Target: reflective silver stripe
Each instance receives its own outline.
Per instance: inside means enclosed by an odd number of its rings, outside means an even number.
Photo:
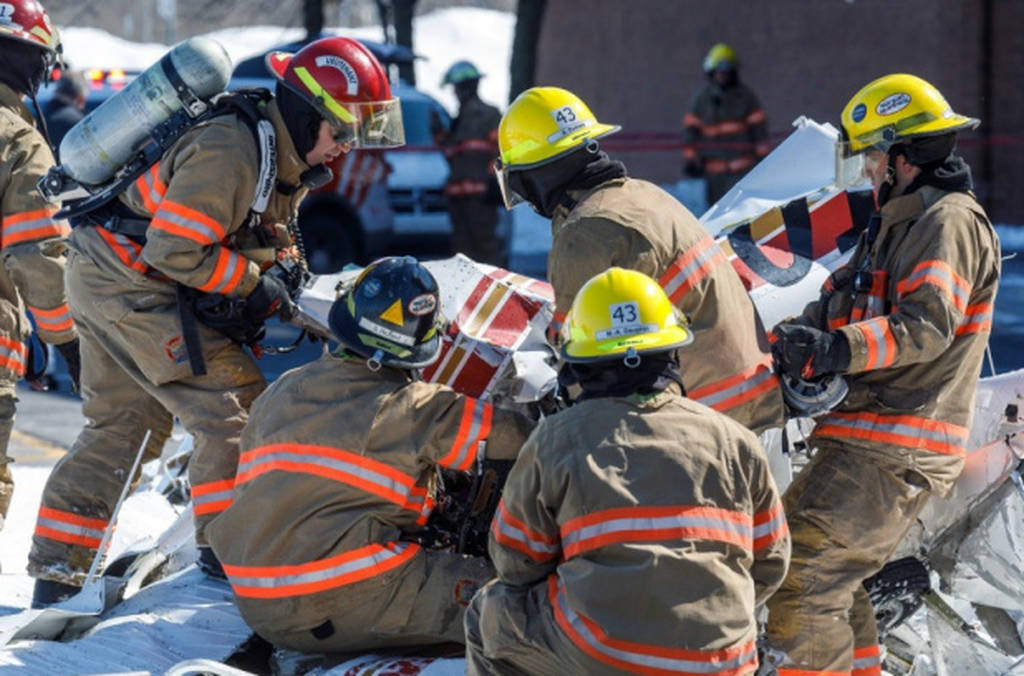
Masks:
[[[2,225],[2,231],[4,236],[11,236],[23,232],[33,230],[48,225],[59,227],[60,223],[49,217],[44,217],[9,225]]]
[[[159,204],[163,197],[156,189],[154,179],[152,172],[146,172],[143,176],[145,188],[148,193],[148,200],[155,204]],[[142,189],[140,185],[140,193]]]
[[[403,507],[411,492],[410,487],[397,481],[392,478],[368,468],[339,459],[310,454],[296,453],[282,451],[259,456],[241,463],[238,467],[237,476],[243,475],[264,464],[280,461],[287,462],[295,462],[314,465],[354,476],[377,485],[401,496],[404,502],[400,503]],[[419,497],[417,502],[425,502],[425,497]],[[419,511],[418,507],[413,511]]]
[[[104,529],[94,529],[79,525],[71,524],[50,518],[40,517],[37,520],[37,525],[72,535],[91,538],[98,540],[102,539],[104,533]]]
[[[904,283],[905,286],[912,286],[915,281],[923,276],[932,275],[939,277],[946,281],[953,294],[961,301],[962,305],[966,306],[969,299],[969,291],[962,288],[957,284],[950,271],[940,267],[934,267],[930,266],[913,273]]]
[[[5,358],[13,360],[11,361],[23,362],[24,353],[24,349],[18,350],[6,346],[0,345],[0,358]]]
[[[866,657],[858,659],[854,659],[852,667],[854,670],[865,669],[876,666],[880,666],[882,663],[880,654],[874,656]]]
[[[579,637],[595,650],[609,658],[650,668],[676,672],[711,674],[735,670],[753,661],[756,657],[756,648],[751,643],[751,650],[731,659],[718,659],[710,656],[720,651],[707,651],[709,655],[708,661],[702,661],[658,656],[624,650],[612,647],[598,639],[568,604],[561,581],[559,580],[556,601],[569,624]]]
[[[481,431],[484,414],[488,404],[479,400],[472,400],[474,408],[470,427],[466,436],[462,444],[458,449],[457,455],[455,459],[449,466],[454,467],[462,467],[471,448],[475,446],[478,441]],[[470,404],[468,399],[466,405]]]
[[[753,537],[755,540],[775,533],[785,522],[785,516],[780,507],[779,514],[771,520],[765,523],[753,527]]]
[[[667,295],[671,297],[679,287],[686,283],[690,276],[695,273],[719,251],[718,245],[713,242],[713,240],[701,240],[696,246],[707,245],[710,241],[710,246],[697,254],[694,259],[676,273],[663,287]]]
[[[224,292],[228,287],[232,280],[235,271],[241,263],[239,255],[225,249],[223,250],[228,257],[228,262],[222,273],[221,280],[214,289],[214,292]]]
[[[656,517],[620,518],[601,522],[563,533],[562,538],[563,546],[571,545],[580,541],[622,531],[650,531],[666,529],[703,528],[728,531],[749,541],[752,531],[750,525],[713,517],[679,514],[670,516]]]
[[[199,496],[193,495],[192,498],[193,505],[200,505],[217,502],[231,500],[233,499],[234,491],[233,489],[228,489],[226,490],[213,492]]]
[[[882,322],[888,323],[888,319],[881,318],[865,322],[861,325],[868,327],[873,335],[877,349],[875,362],[866,365],[867,368],[878,368],[890,361],[889,348],[886,339],[886,335],[887,331],[882,327]],[[892,355],[893,361],[896,355]]]
[[[775,376],[771,368],[765,367],[750,378],[742,381],[733,386],[706,396],[697,398],[696,401],[713,408],[715,405],[746,392],[757,387]]]
[[[884,299],[876,296],[869,296],[867,309],[869,318],[878,317],[884,315]]]
[[[170,222],[190,230],[202,236],[209,245],[220,241],[220,235],[210,227],[200,222],[189,219],[165,209],[159,209],[153,217]]]
[[[507,538],[524,544],[529,550],[542,554],[555,555],[561,550],[561,546],[557,544],[553,544],[533,539],[523,531],[509,523],[504,519],[499,511],[494,522],[494,528]]]
[[[273,588],[293,586],[326,581],[380,565],[401,554],[414,543],[404,542],[390,543],[391,548],[384,546],[361,557],[320,570],[290,575],[284,575],[268,577],[252,577],[236,574],[230,576],[232,584],[244,587]]]
[[[931,430],[909,425],[896,423],[892,424],[878,423],[862,419],[848,419],[831,416],[827,416],[821,423],[848,428],[869,431],[877,431],[915,438],[927,439],[954,446],[962,446],[966,441],[966,435],[954,435],[938,430]]]

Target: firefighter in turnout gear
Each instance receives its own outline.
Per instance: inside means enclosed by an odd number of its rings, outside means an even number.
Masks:
[[[487,558],[427,547],[420,536],[438,501],[442,471],[465,473],[504,464],[506,473],[530,430],[529,420],[443,386],[419,381],[414,372],[436,361],[441,351],[439,292],[435,278],[412,257],[394,257],[371,264],[332,306],[328,322],[343,344],[334,353],[283,375],[256,402],[243,434],[234,503],[209,526],[210,539],[231,584],[242,616],[256,632],[276,645],[307,652],[358,652],[385,647],[463,642],[462,614],[474,592],[495,574]]]
[[[851,389],[841,404],[817,422],[811,441],[818,451],[785,494],[785,507],[793,537],[793,558],[789,575],[769,604],[768,638],[770,646],[787,654],[780,675],[850,673],[863,676],[882,673],[873,608],[861,583],[881,569],[929,496],[947,494],[963,467],[982,358],[988,340],[1000,270],[999,239],[973,194],[970,167],[954,152],[958,132],[976,127],[978,120],[955,113],[936,88],[914,75],[898,74],[874,80],[854,95],[841,114],[847,156],[863,162],[863,173],[872,181],[880,211],[862,234],[850,261],[828,277],[820,296],[803,314],[774,328],[776,360],[784,371],[807,380],[829,373],[844,373]]]
[[[26,311],[34,318],[38,335],[43,342],[55,345],[67,362],[74,387],[78,385],[79,353],[77,335],[64,292],[65,240],[70,231],[67,222],[53,218],[60,206],[46,202],[34,187],[54,161],[48,142],[35,126],[34,118],[23,102],[25,95],[32,98],[60,56],[60,40],[45,11],[36,1],[11,0],[0,9],[0,216],[3,225],[0,234],[0,407],[0,525],[2,529],[14,488],[7,449],[14,422],[16,381],[26,374],[29,355],[27,344],[31,329]]]
[[[693,338],[683,318],[654,279],[635,271],[611,268],[586,283],[572,303],[562,355],[567,363],[559,379],[580,385],[582,393],[571,407],[539,422],[516,461],[493,523],[489,550],[499,577],[476,595],[465,618],[468,674],[604,674],[645,673],[753,674],[757,668],[755,607],[765,602],[784,577],[790,550],[786,522],[763,448],[751,432],[727,417],[681,395],[678,358],[705,359],[705,354],[691,353]]]
[[[783,423],[783,404],[778,381],[773,372],[768,341],[754,306],[739,277],[717,244],[691,213],[666,192],[646,181],[628,178],[624,166],[599,150],[597,139],[617,131],[619,127],[599,123],[584,102],[566,90],[548,87],[528,89],[512,103],[499,128],[500,151],[498,181],[508,208],[526,201],[552,222],[553,241],[546,268],[555,294],[555,319],[552,329],[556,333],[575,294],[589,278],[613,265],[638,270],[658,280],[674,303],[689,319],[700,359],[682,360],[682,376],[687,395],[757,431]]]
[[[765,112],[753,91],[738,79],[739,60],[734,50],[728,45],[720,43],[713,46],[705,58],[703,66],[707,81],[695,94],[683,119],[684,139],[684,174],[690,178],[705,178],[707,205],[712,206],[748,171],[769,152]]]
[[[30,555],[29,572],[37,578],[36,604],[50,602],[81,584],[110,521],[110,514],[147,428],[162,442],[176,415],[196,440],[188,467],[197,538],[202,562],[217,567],[206,541],[205,526],[232,502],[239,439],[251,403],[265,388],[264,377],[243,345],[259,338],[264,319],[291,311],[291,290],[279,274],[293,252],[290,228],[309,181],[327,162],[354,147],[389,147],[403,142],[399,103],[392,98],[385,70],[362,44],[345,38],[329,38],[311,43],[295,54],[271,53],[267,63],[279,79],[275,97],[264,96],[256,106],[262,134],[273,132],[270,144],[259,144],[244,112],[228,112],[193,126],[112,205],[92,214],[72,232],[67,276],[71,309],[82,336],[84,413],[88,423],[66,456],[58,462],[45,487]],[[253,208],[257,193],[270,196],[259,214]],[[277,176],[267,189],[267,163]]]
[[[435,128],[437,143],[442,146],[449,164],[449,177],[445,189],[454,235],[454,251],[462,253],[476,261],[500,266],[505,264],[506,249],[496,231],[498,216],[492,185],[494,180],[493,161],[497,147],[497,128],[502,115],[498,109],[482,101],[478,95],[479,81],[483,76],[471,62],[459,61],[451,66],[442,80],[442,85],[452,85],[459,102],[459,112],[448,132]]]

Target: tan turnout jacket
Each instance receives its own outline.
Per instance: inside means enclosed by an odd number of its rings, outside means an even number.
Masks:
[[[755,308],[740,279],[710,235],[685,207],[663,190],[646,181],[626,178],[607,182],[586,193],[569,195],[577,201],[571,212],[560,206],[552,221],[553,242],[548,261],[548,278],[554,288],[556,307],[554,328],[558,329],[578,290],[592,277],[613,266],[637,270],[659,281],[675,305],[689,318],[696,342],[680,354],[682,375],[687,396],[729,416],[757,432],[783,423],[783,407],[778,382],[773,370],[768,341]]]
[[[821,298],[807,307],[799,322],[842,332],[849,341],[853,360],[847,372],[852,391],[839,407],[820,421],[813,435],[910,467],[927,477],[935,490],[946,492],[962,469],[972,417],[976,385],[990,331],[1000,271],[1000,242],[984,211],[972,195],[927,187],[893,199],[881,209],[881,225],[874,246],[868,248],[866,230],[848,264],[835,271],[824,284]],[[866,259],[870,280],[855,292],[854,275]]]
[[[411,380],[405,371],[386,368],[371,373],[363,358],[326,356],[280,377],[254,404],[243,435],[233,505],[208,527],[209,538],[229,577],[243,616],[255,630],[275,635],[317,626],[329,618],[351,648],[372,646],[391,631],[426,634],[425,627],[394,628],[395,618],[409,615],[418,595],[433,595],[436,614],[456,615],[456,602],[452,589],[420,589],[423,558],[430,553],[404,536],[423,527],[435,503],[437,467],[473,472],[480,454],[492,459],[514,459],[529,431],[528,420],[443,386]],[[461,638],[461,613],[457,630]]]
[[[604,664],[630,673],[751,673],[757,664],[755,606],[763,604],[782,581],[789,561],[789,538],[781,502],[760,443],[751,432],[731,420],[670,390],[652,396],[587,400],[542,421],[526,443],[511,474],[492,527],[490,551],[500,582],[513,586],[538,585],[546,587],[548,610],[537,622],[554,621],[577,649]],[[484,654],[489,654],[484,634]]]

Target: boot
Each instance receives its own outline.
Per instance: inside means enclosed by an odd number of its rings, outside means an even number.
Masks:
[[[31,608],[38,609],[47,607],[65,600],[78,593],[81,589],[81,587],[51,580],[43,579],[36,579],[35,582],[31,604]]]
[[[201,571],[209,577],[214,579],[225,580],[227,579],[226,575],[220,562],[210,546],[206,545],[198,545],[199,556],[197,564]]]

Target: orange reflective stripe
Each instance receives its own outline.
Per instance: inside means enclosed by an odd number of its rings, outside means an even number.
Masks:
[[[687,393],[688,397],[720,412],[727,411],[752,400],[761,394],[778,386],[779,382],[773,370],[772,356],[767,355],[763,359],[740,372],[716,382],[696,388]]]
[[[825,416],[814,429],[813,436],[828,436],[842,438],[853,438],[890,444],[913,449],[921,449],[965,458],[969,430],[961,426],[936,420],[907,415],[881,415],[867,412],[847,413],[834,411]]]
[[[101,227],[97,227],[96,231],[124,265],[144,275],[148,273],[149,268],[141,258],[142,246],[123,235],[111,232]]]
[[[879,646],[877,644],[859,648],[855,648],[853,652],[853,667],[851,672],[851,676],[880,676],[882,672],[882,663]]]
[[[703,122],[701,118],[691,112],[687,112],[684,116],[682,122],[683,126],[692,127],[703,127]]]
[[[234,291],[242,280],[246,267],[246,259],[240,255],[222,246],[217,246],[217,261],[209,280],[197,289],[206,292],[213,292],[227,295]]]
[[[745,119],[746,123],[751,126],[763,123],[766,121],[766,115],[764,109],[758,108],[748,114]]]
[[[25,371],[25,362],[26,348],[23,343],[0,335],[0,368],[8,369],[19,376],[24,375]]]
[[[797,669],[778,667],[777,672],[778,676],[851,676],[851,673],[847,671],[839,671],[811,670]]]
[[[466,179],[447,184],[444,189],[445,194],[451,196],[478,195],[486,193],[487,189],[487,184],[483,181],[471,179]]]
[[[755,513],[753,517],[753,550],[759,551],[770,546],[788,535],[788,527],[781,500],[776,500],[775,504],[769,509],[761,512]]]
[[[707,159],[704,164],[704,169],[707,174],[717,174],[726,172],[728,169],[728,162],[720,159]]]
[[[161,201],[166,192],[167,188],[159,178],[158,173],[160,164],[158,161],[146,172],[137,179],[136,178],[135,186],[138,190],[145,206],[152,215],[157,211]]]
[[[742,120],[728,120],[713,124],[704,125],[701,129],[704,136],[711,137],[740,134],[746,132],[748,128],[748,124]]]
[[[44,506],[40,506],[34,535],[41,537],[66,543],[96,549],[100,546],[103,535],[108,525],[107,521],[100,519],[86,517],[73,513]]]
[[[520,552],[534,560],[540,562],[549,561],[555,559],[561,551],[561,545],[557,537],[543,534],[530,528],[522,521],[509,513],[502,497],[491,525],[491,533],[497,543]]]
[[[756,158],[750,155],[745,155],[745,156],[728,161],[728,170],[733,173],[746,170],[752,167],[756,164]]]
[[[753,640],[720,650],[690,650],[660,646],[616,639],[611,637],[596,623],[575,611],[569,603],[563,584],[557,574],[548,577],[548,595],[556,620],[561,628],[577,647],[595,659],[629,673],[657,676],[672,674],[696,674],[722,676],[739,676],[752,673],[757,666],[757,648]]]
[[[848,319],[841,317],[837,318],[833,318],[828,320],[828,326],[829,330],[834,330],[839,328],[848,324]]]
[[[155,213],[151,222],[151,227],[180,237],[186,238],[204,245],[214,244],[224,239],[227,233],[222,225],[212,218],[196,210],[175,202],[165,199],[159,203],[159,208]]]
[[[49,310],[28,306],[35,320],[36,324],[39,329],[51,332],[60,332],[72,329],[74,325],[69,308],[66,303],[54,309]]]
[[[897,345],[887,317],[878,317],[878,318],[857,322],[850,325],[858,330],[864,338],[867,351],[865,370],[871,370],[889,367],[895,362],[897,355]]]
[[[28,212],[21,212],[5,216],[0,227],[2,234],[2,245],[6,247],[14,244],[57,236],[66,237],[70,232],[70,228],[64,220],[56,220],[52,217],[57,213],[58,209],[54,208],[45,208]]]
[[[758,158],[762,158],[766,156],[770,153],[771,147],[769,143],[759,143],[755,145],[755,153]]]
[[[425,523],[434,503],[427,493],[426,487],[416,486],[416,479],[386,464],[352,452],[332,447],[293,443],[277,443],[254,448],[241,454],[235,481],[236,485],[241,485],[274,471],[307,474],[342,483],[379,497],[400,507],[418,513],[418,523]]]
[[[463,471],[469,470],[477,456],[480,442],[485,441],[489,436],[493,412],[492,404],[470,397],[465,397],[459,428],[454,442],[450,450],[439,462],[442,466]]]
[[[957,329],[955,333],[957,336],[986,331],[991,331],[994,308],[993,303],[980,303],[966,307],[965,316],[962,323]]]
[[[724,509],[683,505],[652,507],[626,507],[603,510],[569,520],[560,527],[564,558],[568,559],[588,551],[612,544],[631,542],[645,542],[669,540],[715,540],[738,546],[748,550],[752,549],[752,520],[751,515]]]
[[[238,596],[250,598],[278,598],[310,594],[344,586],[380,575],[402,565],[413,558],[420,550],[420,545],[408,542],[390,542],[383,544],[373,544],[344,552],[335,556],[302,564],[274,566],[246,566],[222,564],[234,591]]]
[[[897,291],[900,297],[913,292],[925,284],[930,284],[940,289],[961,312],[965,311],[972,289],[971,285],[963,278],[956,273],[950,265],[938,259],[925,261],[916,266],[909,276],[897,284]]]
[[[682,152],[684,159],[689,160],[695,160],[697,156],[697,152],[695,147],[688,145],[684,146]]]
[[[692,247],[678,256],[675,260],[658,279],[660,284],[672,302],[676,303],[708,276],[719,265],[728,261],[711,236],[705,236]]]
[[[482,139],[468,139],[460,143],[453,147],[453,154],[457,154],[463,152],[482,152],[495,153],[497,150],[497,145],[493,141]]]
[[[191,496],[195,515],[202,515],[222,512],[232,504],[234,491],[235,479],[232,478],[198,484],[192,487]]]
[[[549,325],[552,331],[557,332],[561,332],[567,313],[563,312],[554,312],[552,319]]]

